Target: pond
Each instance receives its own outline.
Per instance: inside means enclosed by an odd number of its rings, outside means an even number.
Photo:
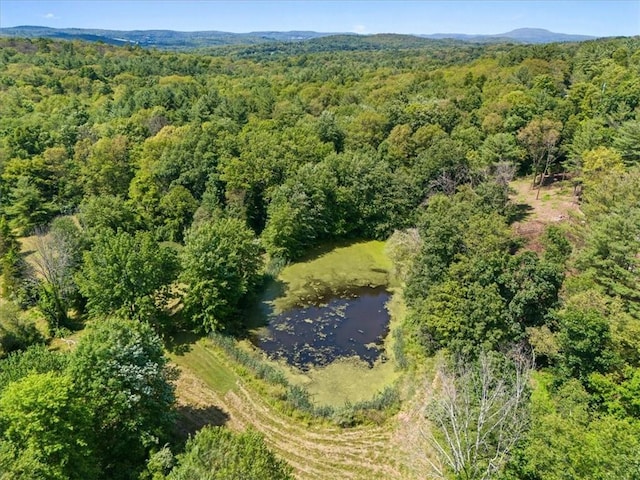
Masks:
[[[388,331],[390,317],[386,305],[390,298],[390,293],[382,287],[375,288],[363,287],[337,297],[323,298],[311,305],[295,307],[278,314],[269,315],[269,325],[259,330],[253,339],[253,343],[267,353],[271,358],[284,360],[295,367],[305,371],[312,366],[325,366],[339,358],[356,356],[372,366],[382,353],[382,343]]]

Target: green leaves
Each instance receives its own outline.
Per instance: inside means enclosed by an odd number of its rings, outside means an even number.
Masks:
[[[21,352],[14,352],[4,359],[0,360],[0,392],[10,383],[21,379],[33,373],[41,373],[54,372],[59,375],[62,375],[69,362],[69,356],[57,352],[53,352],[43,345],[32,346]]]
[[[105,137],[100,139],[89,148],[87,157],[80,164],[80,175],[84,190],[87,194],[100,195],[105,194],[122,195],[127,192],[133,175],[129,158],[129,139],[123,135],[117,135],[112,138]]]
[[[614,141],[615,148],[620,152],[623,159],[628,165],[637,164],[640,159],[640,121],[628,121],[623,124],[617,132]]]
[[[469,283],[452,280],[447,280],[430,289],[427,297],[414,314],[420,323],[425,336],[425,346],[430,347],[434,353],[437,348],[445,347],[455,352],[470,355],[479,348],[489,350],[498,348],[514,337],[505,310],[504,300],[500,297],[496,284],[484,285],[478,282]]]
[[[165,439],[173,420],[174,387],[170,382],[173,375],[167,364],[161,341],[148,324],[127,320],[110,319],[95,324],[88,330],[73,354],[69,371],[74,380],[76,394],[82,397],[91,411],[91,420],[97,443],[96,453],[100,459],[105,478],[133,478],[150,448]]]
[[[585,204],[583,208],[586,218],[585,227],[580,233],[584,244],[576,259],[576,266],[592,283],[594,287],[599,286],[604,288],[607,295],[621,298],[630,310],[636,310],[633,300],[637,298],[637,286],[640,279],[637,271],[638,261],[637,254],[640,250],[640,210],[638,206],[640,181],[640,169],[631,169],[625,176],[613,175],[605,176],[597,188],[585,191]]]
[[[504,209],[504,201],[496,200],[491,193],[493,189],[486,187],[474,190],[462,188],[455,196],[433,195],[423,216],[420,230],[422,241],[421,250],[414,262],[405,293],[409,302],[413,307],[412,318],[424,347],[431,352],[443,347],[468,354],[479,349],[500,349],[525,338],[525,328],[544,325],[549,311],[557,305],[567,251],[566,240],[557,232],[550,233],[553,247],[549,258],[540,259],[535,252],[525,251],[515,254],[511,253],[515,243],[504,216],[494,211]]]
[[[215,427],[205,427],[187,442],[185,452],[177,457],[178,463],[169,476],[167,480],[189,480],[193,479],[208,480],[229,480],[233,479],[270,480],[289,480],[293,479],[290,466],[276,456],[265,444],[261,435],[251,430],[243,433],[237,434],[223,428]]]
[[[288,259],[295,259],[299,257],[310,247],[316,244],[320,240],[329,238],[334,233],[334,225],[337,221],[339,214],[335,200],[335,195],[337,186],[335,177],[324,164],[306,164],[300,168],[296,175],[276,189],[268,209],[268,218],[266,227],[262,234],[262,238],[266,251],[273,257]]]
[[[571,307],[561,311],[558,315],[560,330],[558,337],[561,351],[561,367],[566,375],[585,381],[588,375],[593,372],[605,373],[617,365],[618,360],[612,350],[612,341],[610,329],[607,319],[594,310],[579,310]]]
[[[111,319],[89,326],[73,353],[64,355],[37,347],[0,361],[0,472],[13,475],[6,478],[39,478],[67,480],[101,479],[135,479],[150,449],[166,439],[168,431],[173,424],[174,387],[171,383],[173,371],[168,368],[161,341],[149,326],[136,321]]]
[[[40,374],[34,373],[8,385],[0,394],[0,471],[27,478],[72,479],[96,478],[98,471],[93,457],[89,407],[86,403],[78,401],[73,390],[73,380],[68,375],[61,376],[54,372]]]
[[[123,232],[116,233],[106,231],[96,237],[93,248],[84,254],[84,264],[77,281],[81,292],[88,299],[87,306],[92,315],[103,315],[116,314],[141,320],[154,321],[157,314],[166,304],[170,293],[169,288],[177,273],[178,265],[176,252],[169,247],[158,245],[149,232],[139,232],[133,235]]]
[[[182,271],[180,280],[186,284],[185,307],[192,320],[194,328],[208,332],[229,329],[236,320],[234,316],[239,306],[240,301],[257,283],[262,263],[259,247],[250,229],[240,220],[228,218],[197,224],[186,234],[185,247],[181,255]]]
[[[480,149],[480,156],[483,166],[489,167],[502,162],[508,162],[517,165],[522,161],[525,155],[524,149],[517,144],[514,135],[507,133],[498,133],[487,136]]]
[[[556,391],[551,388],[549,375],[536,375],[534,384],[536,387],[532,395],[532,418],[531,429],[524,444],[524,462],[516,467],[509,478],[542,478],[552,480],[574,479],[579,480],[616,480],[620,479],[631,480],[637,478],[640,473],[640,466],[637,460],[637,453],[640,446],[640,423],[629,419],[623,419],[610,415],[599,415],[591,413],[588,407],[589,396],[580,383],[576,380],[570,380]]]
[[[191,193],[184,186],[175,186],[160,200],[159,206],[164,218],[164,223],[160,228],[161,237],[174,242],[182,241],[184,232],[187,227],[191,222],[194,213],[198,207],[198,203]]]

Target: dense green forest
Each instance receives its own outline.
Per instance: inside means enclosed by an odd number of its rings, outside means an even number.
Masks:
[[[411,405],[424,375],[433,380],[416,423],[430,432],[414,476],[463,479],[640,479],[640,38],[622,38],[549,45],[467,44],[388,37],[371,40],[329,36],[313,44],[232,46],[195,53],[161,52],[139,48],[41,39],[0,39],[0,479],[94,479],[293,478],[293,471],[254,430],[236,434],[223,427],[205,427],[185,442],[175,436],[176,371],[164,349],[178,331],[243,335],[245,306],[267,277],[321,245],[361,239],[387,240],[408,312],[396,334],[397,365],[405,371],[404,405]],[[511,200],[511,181],[526,177],[532,191],[555,184],[574,192],[579,208],[532,239],[520,236],[512,225],[527,218],[527,206]],[[67,337],[71,348],[52,348]]]

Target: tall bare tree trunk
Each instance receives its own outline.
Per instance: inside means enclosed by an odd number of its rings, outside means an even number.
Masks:
[[[544,179],[545,179],[548,172],[552,157],[550,152],[548,152],[546,158],[545,167],[542,174],[542,178],[540,179],[540,183],[536,196],[536,200],[540,199],[539,198],[540,191],[544,184]]]
[[[420,465],[420,477],[447,479],[452,472],[457,479],[474,480],[487,480],[494,478],[508,460],[513,448],[527,428],[528,422],[529,381],[533,366],[532,355],[522,348],[516,348],[506,357],[494,352],[481,354],[477,360],[458,358],[447,364],[443,362],[437,370],[435,378],[423,391],[423,401],[418,404],[409,422],[407,431],[401,434],[408,444],[403,447],[410,451],[416,444],[421,450],[413,452],[413,465]]]

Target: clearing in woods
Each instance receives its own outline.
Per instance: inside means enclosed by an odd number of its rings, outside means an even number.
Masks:
[[[220,351],[206,338],[184,345],[183,352],[171,354],[171,359],[181,368],[177,384],[178,409],[180,417],[180,436],[196,433],[204,424],[225,425],[234,430],[254,429],[263,434],[268,445],[293,466],[295,477],[302,480],[313,480],[352,479],[357,480],[386,479],[407,479],[412,477],[402,469],[402,461],[395,455],[398,450],[393,437],[393,420],[387,426],[367,426],[345,429],[284,414],[268,402],[268,397],[259,392],[260,385],[243,379]]]
[[[540,252],[542,247],[537,241],[547,225],[567,221],[575,215],[581,215],[577,199],[573,194],[573,189],[570,182],[551,182],[543,186],[538,199],[536,201],[537,189],[531,188],[531,181],[528,177],[511,182],[510,186],[513,190],[511,201],[516,205],[522,213],[522,219],[513,223],[514,232],[526,240],[528,249]]]
[[[375,479],[404,480],[412,478],[404,469],[404,463],[398,456],[399,450],[394,435],[396,418],[381,426],[369,425],[352,428],[340,428],[327,421],[311,420],[297,412],[287,413],[284,405],[275,400],[277,393],[260,381],[248,375],[208,338],[192,339],[184,340],[169,356],[180,369],[177,387],[179,426],[177,434],[183,438],[208,424],[225,425],[234,430],[254,429],[263,434],[268,445],[292,465],[296,478],[303,480],[326,480],[341,479],[368,480]],[[384,242],[369,241],[327,246],[307,259],[285,268],[278,277],[279,288],[267,291],[265,301],[276,300],[276,308],[284,308],[326,292],[337,292],[349,287],[389,285],[390,262],[384,253]],[[305,386],[317,402],[324,404],[343,405],[345,398],[351,402],[368,399],[399,376],[391,361],[379,364],[372,368],[364,367],[352,359],[336,362],[330,366],[294,374],[287,368],[282,368],[291,383]],[[403,313],[397,299],[389,307],[396,322]]]
[[[255,429],[263,434],[267,443],[293,466],[296,478],[301,480],[366,479],[408,480],[414,478],[406,467],[406,461],[401,455],[403,448],[396,432],[408,412],[403,412],[383,426],[364,426],[346,429],[282,413],[261,390],[260,383],[242,377],[239,370],[207,338],[185,343],[186,351],[180,354],[172,353],[171,358],[181,368],[177,386],[181,436],[192,434],[206,424],[225,425],[234,430]],[[511,199],[519,208],[522,217],[513,224],[514,231],[527,240],[526,248],[540,252],[539,237],[547,225],[566,221],[581,213],[569,182],[555,182],[543,187],[536,201],[537,190],[531,188],[529,179],[521,179],[511,183],[513,191]],[[316,287],[317,278],[310,282],[306,275],[288,269],[284,275],[289,285],[289,294],[300,297],[311,294],[304,289]],[[336,275],[333,258],[324,258],[327,265],[326,281],[345,280]],[[359,262],[361,267],[368,264],[361,258]],[[304,279],[304,283],[295,283],[296,278]],[[298,273],[289,279],[286,273]],[[349,273],[353,276],[354,270],[344,269]],[[382,251],[377,245],[372,251]],[[307,268],[302,264],[298,268]]]

